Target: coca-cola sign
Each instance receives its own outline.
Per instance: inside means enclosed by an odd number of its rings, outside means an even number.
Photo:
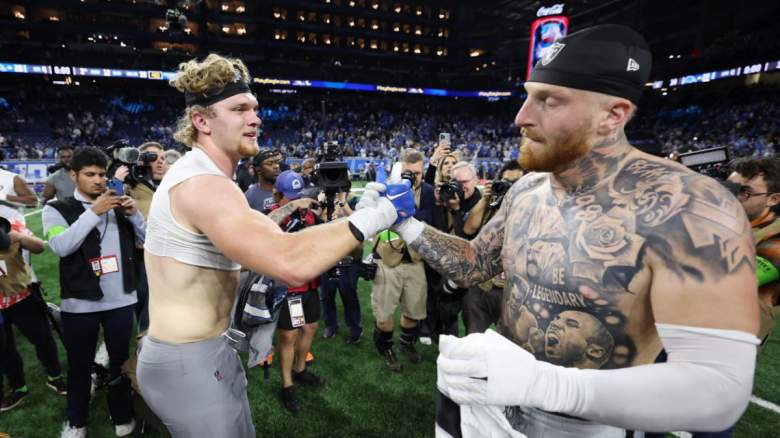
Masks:
[[[537,13],[537,17],[542,17],[547,16],[558,15],[563,14],[564,4],[557,4],[547,7],[543,6],[538,9]]]

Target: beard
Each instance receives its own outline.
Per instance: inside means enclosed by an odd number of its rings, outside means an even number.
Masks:
[[[542,137],[525,128],[521,142],[519,164],[526,171],[550,172],[555,173],[566,169],[579,159],[583,157],[591,150],[592,144],[587,141],[588,131],[583,129],[568,133],[565,137],[552,140]]]
[[[238,152],[241,158],[248,158],[253,157],[259,153],[259,146],[256,141],[249,144],[242,141],[239,145]]]

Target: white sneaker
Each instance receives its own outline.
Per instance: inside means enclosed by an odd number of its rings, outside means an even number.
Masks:
[[[126,424],[120,425],[115,425],[115,432],[117,437],[122,437],[129,436],[134,430],[136,425],[134,420],[131,420],[131,422]]]
[[[110,367],[109,366],[109,358],[105,342],[101,342],[101,343],[96,353],[94,361],[99,364],[106,368]]]
[[[60,438],[86,438],[86,427],[76,428],[70,426],[67,420],[63,425],[63,429],[61,433]]]
[[[432,344],[432,340],[431,337],[420,337],[419,340],[422,345],[430,345]]]

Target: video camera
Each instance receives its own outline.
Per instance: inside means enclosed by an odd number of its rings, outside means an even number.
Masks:
[[[158,154],[154,152],[141,152],[138,148],[131,146],[127,139],[121,139],[116,141],[103,150],[109,157],[111,161],[107,174],[108,178],[113,178],[116,171],[120,166],[124,165],[128,167],[128,175],[124,182],[132,187],[140,183],[144,183],[154,190],[155,186],[151,166],[158,158]]]
[[[693,170],[701,174],[723,181],[729,176],[729,171],[728,164],[730,160],[729,154],[726,147],[719,147],[684,153],[679,155],[680,163]]]
[[[500,206],[506,193],[511,187],[513,183],[505,180],[498,179],[493,182],[491,188],[491,200],[488,207],[495,208]]]
[[[465,194],[463,185],[456,180],[451,180],[440,185],[440,196],[443,202],[447,202],[451,200],[457,200],[461,201],[465,198]]]
[[[352,186],[349,177],[348,165],[343,159],[343,153],[337,141],[327,141],[317,150],[317,156],[312,179],[325,194],[325,206],[327,210],[327,217],[330,221],[334,208],[334,202],[336,194],[342,192],[348,192]]]

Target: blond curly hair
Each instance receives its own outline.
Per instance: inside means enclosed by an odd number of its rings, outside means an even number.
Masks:
[[[202,93],[213,88],[222,88],[228,84],[235,81],[237,74],[245,83],[250,83],[251,78],[247,67],[240,59],[225,57],[212,53],[199,62],[196,58],[180,64],[178,74],[169,83],[181,93]],[[198,132],[192,122],[193,113],[200,113],[209,118],[214,118],[216,114],[211,106],[192,105],[186,109],[183,115],[178,119],[174,139],[191,148],[197,137]]]

